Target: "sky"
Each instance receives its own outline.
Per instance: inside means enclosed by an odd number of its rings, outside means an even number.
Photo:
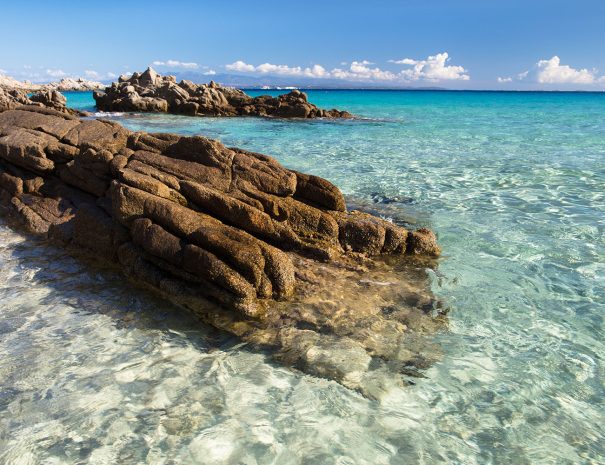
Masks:
[[[440,87],[456,89],[565,90],[605,90],[605,0],[479,0],[321,1],[309,0],[296,2],[220,0],[206,1],[90,1],[82,2],[21,0],[0,5],[0,74],[42,82],[69,76],[111,81],[121,74],[142,70],[151,65],[160,72],[178,71],[198,74],[201,80],[228,74],[247,76],[277,77],[296,83],[304,80],[362,87],[367,84],[389,87]]]

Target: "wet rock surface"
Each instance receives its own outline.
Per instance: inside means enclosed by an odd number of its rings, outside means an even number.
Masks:
[[[408,334],[411,327],[415,334],[438,327],[443,322],[441,305],[432,297],[426,272],[440,252],[433,233],[426,229],[411,231],[364,212],[347,212],[342,193],[327,180],[289,170],[268,156],[234,148],[206,138],[127,131],[117,123],[104,120],[86,120],[45,107],[25,106],[0,113],[0,213],[34,233],[113,264],[133,281],[200,315],[205,321],[256,346],[270,348],[283,361],[320,376],[328,377],[373,396],[382,370],[395,369],[404,373],[423,360],[423,346]]]
[[[207,84],[198,84],[184,80],[177,83],[174,76],[162,76],[149,67],[144,73],[135,73],[129,77],[123,76],[102,92],[95,92],[94,96],[98,110],[106,111],[168,112],[178,114],[208,116],[270,116],[286,118],[351,118],[351,114],[345,111],[321,109],[307,101],[307,95],[297,90],[275,97],[269,95],[254,97],[249,96],[239,89],[224,87],[212,81]]]

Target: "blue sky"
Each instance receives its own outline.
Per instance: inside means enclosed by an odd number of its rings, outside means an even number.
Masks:
[[[291,2],[259,1],[255,2],[119,1],[106,0],[102,2],[28,1],[8,2],[0,7],[0,72],[20,79],[51,80],[64,76],[86,76],[103,80],[112,79],[119,74],[140,70],[153,63],[159,71],[193,71],[209,77],[216,73],[286,77],[294,82],[301,78],[392,85],[487,89],[605,89],[605,0],[450,1],[438,0],[389,1],[321,1]]]

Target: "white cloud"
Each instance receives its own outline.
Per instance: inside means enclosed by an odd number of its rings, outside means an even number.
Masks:
[[[189,69],[197,69],[199,66],[199,64],[192,62],[183,62],[176,60],[169,60],[165,61],[153,61],[151,65],[162,67],[182,68]]]
[[[66,76],[67,75],[63,70],[59,69],[46,69],[46,74],[51,77],[56,78],[61,78]]]
[[[605,82],[605,76],[599,77],[596,69],[575,69],[568,65],[562,65],[559,57],[555,55],[552,58],[539,60],[531,69],[517,74],[514,80],[532,82],[540,84],[566,84],[587,85]],[[498,77],[498,82],[502,82]],[[506,78],[512,80],[514,78]]]
[[[111,72],[103,73],[98,72],[94,70],[85,70],[84,72],[84,76],[88,79],[100,81],[101,80],[110,79],[114,79],[118,77],[115,73]]]
[[[205,75],[216,75],[216,71],[212,70],[210,70],[203,73]]]
[[[537,64],[537,80],[539,83],[556,84],[564,83],[581,84],[592,84],[597,80],[596,75],[596,70],[580,69],[575,69],[567,65],[561,65],[559,56],[554,56],[548,60],[540,60]]]
[[[470,78],[466,69],[461,66],[445,65],[450,60],[448,52],[444,52],[429,57],[424,60],[416,60],[408,58],[400,60],[391,60],[392,63],[410,66],[414,66],[412,69],[404,70],[401,74],[405,79],[413,81],[422,80],[432,81],[451,80],[469,80]]]
[[[336,68],[331,72],[331,76],[337,78],[341,79],[373,81],[393,81],[397,80],[398,75],[390,71],[386,71],[376,67],[373,68],[369,67],[372,63],[366,60],[360,61],[352,61],[348,70],[344,70]]]
[[[244,72],[253,72],[255,71],[255,67],[240,60],[236,61],[236,62],[229,64],[225,66],[227,70],[233,71]]]
[[[265,63],[255,66],[239,60],[225,66],[226,70],[241,72],[254,72],[262,74],[270,74],[292,76],[317,77],[327,77],[328,73],[322,66],[318,65],[304,68],[300,67],[291,67],[287,65],[278,65],[269,63]]]
[[[502,78],[504,77],[498,77],[497,80],[498,83],[508,83],[513,81],[512,77],[508,77]]]
[[[318,64],[308,67],[293,66],[264,63],[256,66],[239,60],[225,66],[226,70],[244,73],[254,73],[301,77],[326,78],[367,82],[405,82],[423,80],[429,81],[452,80],[470,80],[469,76],[463,67],[446,65],[449,58],[447,53],[442,53],[434,56],[430,56],[425,60],[413,60],[408,58],[401,60],[390,60],[391,63],[414,66],[413,68],[400,71],[383,70],[367,60],[352,61],[347,68],[335,68],[330,71]],[[341,66],[345,66],[348,62],[341,62]]]

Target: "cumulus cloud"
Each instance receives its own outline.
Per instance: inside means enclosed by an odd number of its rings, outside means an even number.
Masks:
[[[255,70],[255,66],[246,63],[243,61],[239,60],[225,66],[227,70],[241,72],[254,72]]]
[[[368,65],[374,64],[366,60],[360,61],[353,61],[350,65],[348,69],[342,69],[336,68],[331,71],[331,77],[348,80],[385,81],[392,81],[397,80],[397,74],[390,71],[386,71],[376,67],[373,68]]]
[[[413,68],[399,71],[384,70],[367,60],[362,60],[349,62],[341,62],[341,66],[349,66],[329,70],[318,64],[308,67],[293,66],[265,63],[258,65],[253,65],[239,60],[225,66],[226,70],[244,73],[253,73],[316,78],[328,78],[345,80],[373,82],[404,82],[425,80],[433,82],[444,80],[469,80],[470,78],[466,70],[461,66],[446,65],[450,58],[446,52],[421,60],[415,60],[408,58],[401,60],[389,60],[394,64],[414,66]]]
[[[580,69],[575,69],[567,65],[562,65],[559,56],[554,56],[548,60],[540,60],[537,64],[537,79],[538,83],[557,84],[563,83],[582,84],[593,84],[597,79],[596,74],[596,70]]]
[[[390,62],[401,65],[412,66],[412,68],[405,70],[401,73],[404,78],[411,81],[424,80],[430,81],[453,80],[469,80],[470,78],[466,69],[462,66],[450,65],[445,64],[450,60],[448,52],[443,52],[427,58],[423,60],[416,60],[408,58],[400,60],[391,60]]]
[[[498,82],[524,81],[533,82],[540,84],[568,84],[587,85],[605,82],[605,76],[599,77],[596,69],[589,70],[585,68],[581,69],[577,69],[565,64],[561,64],[561,59],[556,55],[551,58],[539,60],[531,69],[517,74],[514,78],[505,78],[509,81],[502,81],[503,78],[498,78]]]
[[[86,70],[84,71],[84,75],[87,79],[96,80],[100,81],[98,80],[114,79],[118,77],[115,73],[111,72],[103,73],[98,72],[94,70]]]
[[[209,70],[203,73],[205,75],[216,75],[216,71],[211,69],[212,70]]]
[[[317,77],[326,77],[328,73],[321,65],[315,65],[311,67],[291,67],[287,65],[278,65],[269,63],[265,63],[255,66],[239,60],[225,66],[226,70],[241,72],[254,72],[262,74],[270,74],[292,76]]]
[[[192,62],[184,62],[176,60],[169,60],[165,61],[152,61],[152,65],[160,67],[182,68],[189,69],[197,69],[199,66],[199,64]]]
[[[92,70],[85,70],[84,73],[87,78],[94,79],[98,79],[100,78],[100,74],[96,71]]]
[[[497,80],[498,83],[508,83],[513,81],[513,79],[512,77],[508,77],[502,78],[504,77],[498,77]]]
[[[59,69],[46,69],[46,74],[51,77],[56,78],[61,78],[67,76],[67,75],[63,70]]]

